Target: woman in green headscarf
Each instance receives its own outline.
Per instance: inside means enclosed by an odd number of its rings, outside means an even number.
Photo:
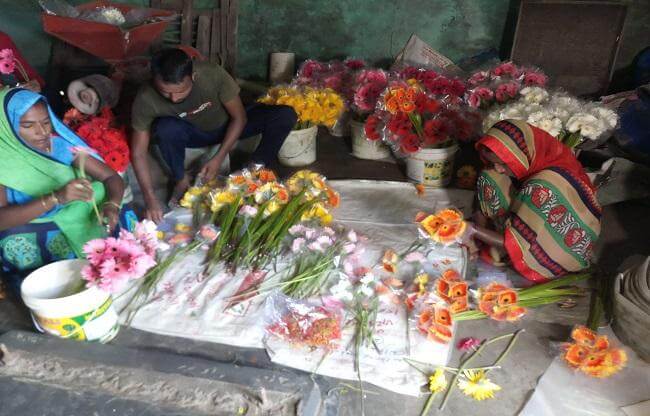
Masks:
[[[0,254],[3,274],[14,290],[27,273],[45,264],[58,260],[83,256],[82,247],[88,240],[104,236],[114,230],[119,223],[124,184],[119,175],[103,163],[84,142],[62,123],[52,112],[42,96],[24,89],[2,89],[0,93],[0,155],[2,162],[0,173]],[[92,204],[93,199],[105,223],[100,225]],[[82,178],[81,165],[88,179]]]

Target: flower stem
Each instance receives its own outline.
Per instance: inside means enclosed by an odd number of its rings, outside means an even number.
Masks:
[[[85,171],[85,164],[87,156],[87,153],[83,152],[79,152],[79,169],[81,178],[88,179]],[[98,209],[94,196],[91,201],[92,205],[94,211],[99,225],[101,226],[103,225],[103,221]]]
[[[457,383],[459,377],[468,366],[471,361],[476,357],[480,355],[483,350],[489,345],[502,339],[511,338],[510,342],[504,351],[500,355],[493,365],[495,366],[505,357],[512,347],[522,329],[513,333],[500,336],[491,339],[483,342],[477,349],[476,351],[463,361],[459,367],[457,372],[452,379],[440,405],[438,410],[443,410],[450,396],[452,391]]]
[[[437,393],[431,393],[428,398],[422,411],[420,414],[420,416],[426,416],[428,413],[432,405],[434,400],[437,395]]]

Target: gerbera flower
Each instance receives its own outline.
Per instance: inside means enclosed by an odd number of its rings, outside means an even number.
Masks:
[[[433,374],[434,375],[429,376],[429,390],[433,393],[437,393],[446,389],[447,385],[447,381],[445,375],[444,370],[438,367]]]
[[[380,140],[381,136],[378,130],[378,128],[380,121],[378,117],[374,115],[370,115],[367,119],[364,125],[364,131],[367,139],[374,141]]]
[[[473,371],[475,370],[465,370],[462,377],[458,380],[458,387],[465,395],[469,396],[478,401],[493,398],[495,392],[501,390],[501,387],[491,382],[487,377],[483,370]]]

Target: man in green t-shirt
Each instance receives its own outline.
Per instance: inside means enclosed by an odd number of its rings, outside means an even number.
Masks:
[[[199,174],[204,180],[210,180],[216,175],[226,156],[239,138],[247,138],[261,133],[262,140],[252,156],[252,162],[268,165],[275,159],[280,148],[298,118],[291,107],[257,104],[245,109],[239,96],[239,87],[234,79],[220,66],[204,62],[194,62],[182,49],[165,49],[154,55],[151,62],[152,82],[139,90],[132,107],[132,127],[131,160],[146,203],[146,217],[158,222],[162,219],[162,208],[153,191],[147,157],[148,147],[151,137],[158,146],[164,160],[170,168],[175,185],[171,198],[179,198],[190,185],[191,178],[184,168],[185,149],[204,147],[221,143],[219,151],[202,168]]]

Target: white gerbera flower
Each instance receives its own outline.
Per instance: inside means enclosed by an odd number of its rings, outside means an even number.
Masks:
[[[527,103],[541,104],[546,101],[549,97],[549,93],[544,88],[536,87],[524,87],[520,92],[523,97],[523,100]]]
[[[612,129],[616,128],[618,121],[618,115],[613,111],[605,107],[595,107],[591,110],[591,114],[598,118],[605,123],[608,127]]]

